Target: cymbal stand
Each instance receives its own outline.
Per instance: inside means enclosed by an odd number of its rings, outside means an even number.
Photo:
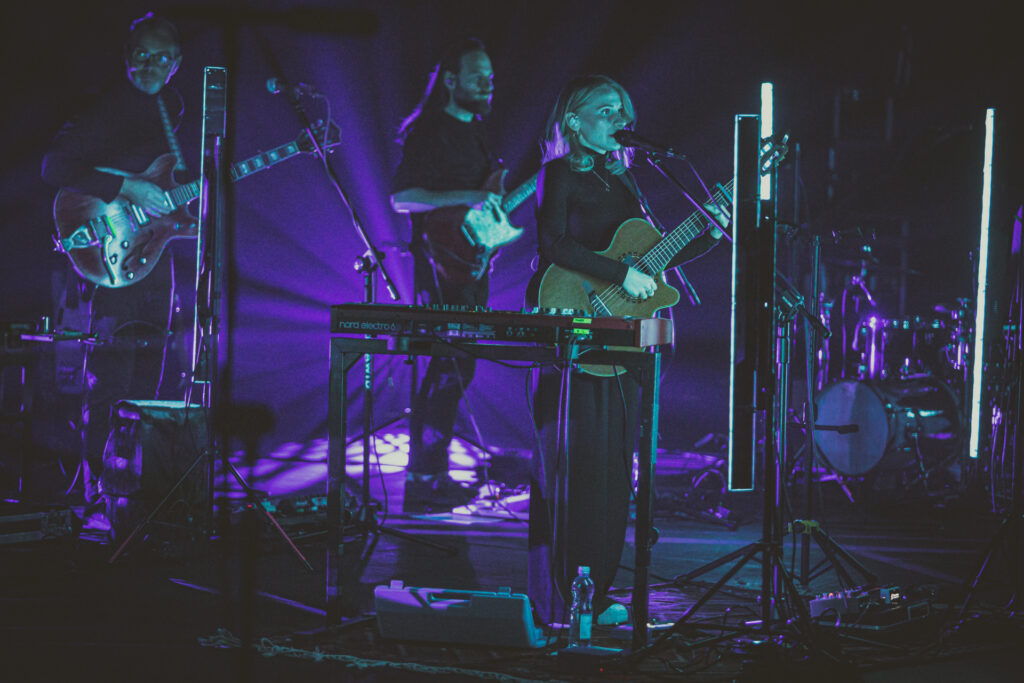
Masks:
[[[1010,506],[1003,515],[997,530],[986,546],[973,577],[964,583],[963,590],[964,596],[958,614],[958,625],[963,623],[969,606],[982,579],[989,568],[996,550],[1002,548],[1011,583],[1011,596],[1005,608],[1010,615],[1018,614],[1016,607],[1024,589],[1023,567],[1024,557],[1024,460],[1021,422],[1024,415],[1024,382],[1021,378],[1024,371],[1024,291],[1024,263],[1018,246],[1013,260],[1017,269],[1014,295],[1009,305],[1006,365],[1004,376],[1008,385],[1003,409],[1004,449],[1013,459],[1011,467],[1011,493]],[[1016,245],[1020,244],[1021,217],[1019,213],[1016,225]]]
[[[315,156],[319,159],[328,179],[351,218],[351,224],[357,236],[367,250],[354,263],[355,270],[363,274],[365,303],[374,303],[376,296],[376,274],[379,272],[391,301],[398,301],[400,297],[395,283],[382,262],[384,255],[374,244],[355,206],[351,201],[329,159],[325,148],[319,144],[313,130],[313,125],[302,102],[300,92],[292,90],[285,94],[313,144]],[[387,528],[377,519],[375,506],[369,496],[369,460],[373,435],[372,423],[373,415],[373,357],[367,353],[365,357],[363,394],[364,400],[363,409],[364,428],[363,441],[362,505],[354,516],[354,522],[365,541],[371,532],[376,536],[370,548],[371,553],[380,532],[404,538],[451,553],[455,552],[451,547],[416,538],[405,532]],[[327,514],[335,519],[346,519],[341,487],[329,481],[327,495]]]
[[[360,534],[365,538],[371,533],[375,535],[384,534],[411,541],[454,555],[458,552],[456,548],[418,537],[412,533],[387,527],[376,517],[379,504],[370,498],[370,454],[375,450],[372,444],[374,438],[373,419],[373,389],[374,363],[372,354],[365,354],[364,359],[363,406],[362,460],[361,503],[359,510],[353,515],[353,523]],[[364,303],[371,304],[375,302],[376,295],[375,274],[383,257],[379,252],[374,259],[368,252],[356,260],[354,268],[363,275],[364,287]],[[361,567],[365,565],[375,546],[375,540],[363,554]]]
[[[621,663],[632,664],[652,653],[664,648],[673,636],[682,632],[691,618],[749,562],[755,561],[761,564],[760,619],[741,625],[716,625],[726,639],[725,633],[746,634],[770,641],[785,628],[793,629],[803,643],[817,652],[824,652],[817,642],[815,627],[806,604],[784,562],[782,552],[782,532],[779,509],[781,493],[781,459],[779,434],[785,430],[786,416],[775,409],[780,405],[774,393],[788,382],[789,332],[797,315],[810,316],[802,302],[787,301],[787,291],[779,292],[779,282],[775,268],[776,216],[773,202],[765,200],[756,215],[756,243],[759,248],[757,284],[751,296],[756,299],[758,313],[757,328],[748,332],[757,343],[752,364],[756,370],[756,398],[752,406],[759,429],[751,430],[752,443],[761,446],[760,458],[762,477],[762,538],[685,574],[676,577],[672,583],[681,587],[710,572],[732,563],[722,576],[696,600],[670,628],[664,631],[649,645],[622,658]],[[737,117],[737,139],[743,138],[742,144],[738,143],[737,158],[744,158],[742,146],[750,144],[751,121]],[[736,195],[744,198],[751,169],[745,167],[737,181]],[[734,215],[735,224],[749,224],[749,217],[742,221]],[[773,171],[772,182],[777,196],[777,180]],[[775,305],[779,299],[783,307]]]
[[[777,633],[781,626],[794,626],[807,645],[815,645],[815,628],[806,604],[785,564],[782,552],[781,499],[782,490],[781,477],[782,452],[780,446],[784,443],[785,415],[775,409],[786,408],[786,397],[780,396],[766,407],[764,423],[769,431],[763,437],[762,478],[762,536],[760,540],[750,543],[692,571],[674,578],[671,584],[681,587],[708,573],[733,562],[732,566],[668,629],[660,634],[646,649],[634,652],[623,659],[623,663],[632,663],[649,654],[664,647],[671,636],[681,633],[692,616],[750,561],[761,563],[762,576],[760,597],[761,619],[741,626],[715,626],[724,632],[769,634]],[[798,313],[798,307],[786,305],[784,295],[779,297],[785,307],[776,309],[775,370],[777,381],[776,391],[788,384],[789,347],[791,343],[790,330]]]
[[[868,285],[868,264],[872,257],[870,244],[864,244],[861,248],[862,254],[859,271],[849,276],[841,290],[838,310],[840,328],[839,341],[839,357],[835,359],[839,369],[833,369],[833,354],[830,346],[828,371],[826,381],[834,381],[858,377],[859,359],[854,358],[852,354],[858,347],[856,335],[862,301],[872,308],[877,308],[877,302]],[[816,259],[820,261],[820,244],[818,244]],[[829,317],[837,315],[834,306]],[[832,323],[833,333],[836,325]],[[817,305],[817,296],[814,303]]]
[[[232,186],[229,180],[229,165],[222,162],[223,157],[229,158],[233,140],[227,133],[228,114],[234,110],[231,100],[234,90],[228,80],[228,70],[222,67],[206,66],[204,74],[202,177],[209,188],[200,194],[196,268],[196,300],[193,339],[192,381],[186,392],[184,404],[187,416],[194,406],[204,416],[207,440],[193,461],[160,501],[123,541],[108,560],[112,565],[172,498],[172,494],[182,485],[201,461],[207,460],[207,501],[204,519],[207,533],[213,531],[215,457],[220,456],[223,476],[232,475],[245,496],[247,506],[261,513],[307,571],[313,571],[313,567],[271,513],[258,499],[266,495],[253,489],[231,461],[226,443],[227,434],[222,416],[232,414],[238,407],[231,405],[231,385],[233,320],[231,315],[237,295],[234,261],[234,226]],[[199,404],[193,404],[192,394],[195,389],[199,395]],[[220,517],[225,520],[228,516],[222,509]],[[222,528],[219,533],[224,536],[227,530]]]
[[[802,450],[804,461],[804,519],[793,519],[788,531],[800,537],[800,563],[798,580],[804,586],[831,569],[835,571],[844,588],[854,584],[851,574],[844,566],[843,561],[861,576],[867,584],[877,583],[877,577],[852,555],[831,538],[819,522],[814,519],[814,497],[815,492],[814,465],[816,450],[815,431],[827,430],[841,432],[850,425],[816,425],[816,393],[821,387],[815,385],[818,375],[815,351],[821,342],[831,337],[831,330],[821,325],[818,290],[820,262],[820,236],[812,236],[812,292],[810,297],[811,307],[808,321],[817,321],[818,325],[810,324],[805,326],[805,361],[807,398],[805,428],[805,442]],[[824,559],[812,568],[810,564],[811,542],[816,543],[824,555]],[[871,296],[862,278],[855,277],[850,281],[862,289],[870,302]],[[792,296],[799,297],[802,306],[803,298],[794,288]],[[861,276],[867,271],[862,269]]]

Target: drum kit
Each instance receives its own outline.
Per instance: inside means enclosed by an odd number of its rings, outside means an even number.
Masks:
[[[822,317],[833,333],[817,351],[815,447],[819,460],[841,477],[865,477],[888,473],[900,477],[903,487],[920,482],[930,492],[940,470],[957,480],[967,423],[964,411],[969,364],[971,300],[959,299],[954,306],[938,305],[923,315],[887,317],[869,287],[868,271],[874,267],[866,256],[859,264],[859,271],[847,279],[838,298],[821,303]],[[842,266],[857,262],[834,262]]]

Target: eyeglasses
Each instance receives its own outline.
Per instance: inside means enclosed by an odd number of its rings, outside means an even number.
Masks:
[[[140,47],[132,48],[129,54],[129,59],[134,65],[152,64],[161,67],[167,66],[177,59],[177,56],[167,52],[152,53]]]

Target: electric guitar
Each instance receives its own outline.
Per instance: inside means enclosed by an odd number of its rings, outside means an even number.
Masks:
[[[426,214],[423,223],[424,244],[428,255],[439,271],[450,281],[466,284],[479,280],[486,272],[498,249],[518,240],[524,229],[511,225],[507,214],[519,206],[536,191],[537,173],[503,198],[500,209],[480,210],[462,206],[441,207]],[[496,193],[502,193],[507,169],[498,169],[488,177],[481,189]]]
[[[539,307],[585,311],[593,316],[624,316],[642,318],[653,317],[658,310],[676,305],[680,298],[678,290],[665,282],[661,275],[671,260],[693,239],[703,232],[708,222],[702,212],[696,211],[675,229],[665,235],[644,219],[628,219],[617,228],[609,247],[597,254],[625,263],[651,276],[657,285],[654,294],[645,300],[630,296],[622,286],[552,264],[545,271],[540,282],[537,296]],[[766,173],[785,156],[786,149],[784,140],[782,144],[771,144],[761,155],[761,174]],[[597,376],[614,376],[622,372],[620,368],[604,365],[580,364],[581,371]],[[712,196],[717,206],[730,206],[733,181],[724,186],[718,185]]]
[[[55,198],[53,210],[57,233],[54,239],[57,251],[67,254],[79,275],[99,286],[111,288],[125,287],[140,281],[152,272],[170,239],[197,237],[197,219],[188,212],[187,205],[199,196],[201,179],[180,186],[174,181],[172,172],[177,161],[173,153],[158,156],[143,173],[134,174],[111,168],[96,168],[101,171],[125,177],[143,178],[163,189],[166,201],[174,209],[165,216],[151,216],[141,208],[120,197],[109,203],[87,194],[63,188]],[[299,154],[311,153],[315,147],[305,131],[294,141],[286,143],[230,166],[230,179],[235,182]],[[336,125],[318,123],[312,130],[321,145],[329,149],[339,144],[340,135]]]

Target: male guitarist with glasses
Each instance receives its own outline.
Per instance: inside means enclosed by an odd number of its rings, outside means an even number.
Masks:
[[[167,86],[182,60],[179,33],[171,22],[149,13],[132,23],[125,47],[126,79],[61,129],[44,158],[41,177],[50,185],[109,203],[124,198],[152,217],[164,216],[172,210],[161,187],[143,178],[125,176],[143,172],[158,156],[173,153],[177,158],[176,169],[185,168],[175,133],[183,111],[183,102],[177,91]],[[158,261],[143,279],[125,283],[95,279],[99,287],[89,286],[85,299],[91,299],[91,331],[101,342],[88,353],[86,368],[88,399],[85,413],[86,441],[83,464],[86,500],[86,526],[110,528],[100,511],[98,484],[111,407],[117,399],[155,399],[161,389],[172,390],[180,374],[171,374],[167,363],[171,337],[173,265],[169,254],[163,258]],[[95,243],[102,231],[94,226],[82,239]],[[63,247],[83,253],[101,248],[68,244]]]
[[[394,177],[391,204],[396,212],[411,214],[415,285],[420,305],[487,306],[490,258],[495,248],[514,239],[522,232],[509,226],[502,207],[501,177],[482,120],[490,112],[494,88],[492,66],[485,47],[478,39],[468,39],[449,48],[435,67],[420,103],[400,126],[397,140],[402,146],[402,159]],[[414,401],[410,422],[411,441],[404,500],[405,512],[434,511],[464,505],[475,497],[477,491],[453,481],[448,474],[448,450],[460,401],[475,373],[475,361],[432,358]],[[481,216],[491,224],[479,232],[468,224],[468,217]]]

